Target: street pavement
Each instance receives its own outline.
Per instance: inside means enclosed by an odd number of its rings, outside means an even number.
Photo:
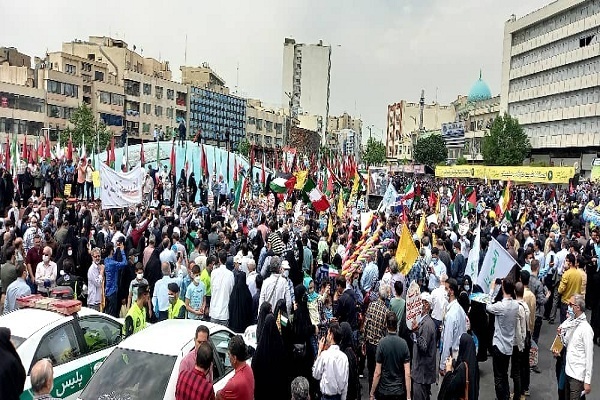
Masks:
[[[549,349],[555,337],[558,324],[549,325],[547,321],[543,321],[540,336],[538,365],[542,373],[531,372],[530,393],[529,400],[545,400],[558,399],[557,388],[557,384],[555,372],[555,360]],[[492,358],[489,356],[487,362],[479,363],[480,375],[480,384],[479,399],[484,400],[495,400],[494,381],[492,363]],[[594,345],[594,366],[592,382],[592,392],[587,396],[587,400],[600,400],[600,347]],[[369,398],[368,382],[366,376],[367,371],[365,367],[365,378],[361,379],[363,400]],[[439,386],[434,384],[432,387],[432,399],[437,399]],[[510,366],[509,368],[509,382],[512,390],[512,381],[510,378]],[[588,310],[587,315],[588,321],[590,321],[590,313]],[[441,376],[438,383],[441,384],[442,378]]]

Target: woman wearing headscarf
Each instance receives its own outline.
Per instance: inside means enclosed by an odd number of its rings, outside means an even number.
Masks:
[[[471,301],[469,297],[472,289],[472,282],[470,276],[466,275],[463,280],[463,283],[460,288],[460,292],[457,300],[459,304],[463,309],[468,316]]]
[[[243,272],[238,272],[235,276],[235,282],[229,301],[229,328],[235,332],[240,333],[244,333],[247,327],[251,325],[252,321],[252,297],[246,282],[246,274]]]
[[[311,339],[317,334],[316,326],[311,321],[308,306],[308,297],[306,288],[302,285],[297,285],[294,289],[294,294],[295,298],[291,333],[292,331],[292,373],[291,378],[302,376],[310,380],[312,376],[312,366],[314,362],[316,354],[314,352]]]
[[[347,400],[355,400],[360,398],[361,391],[361,387],[359,379],[359,373],[358,358],[354,349],[353,343],[352,330],[350,324],[347,322],[342,322],[340,325],[342,332],[342,339],[339,345],[341,351],[345,353],[349,362],[349,370]]]
[[[75,256],[72,245],[69,243],[67,244],[66,244],[62,247],[61,254],[57,262],[56,261],[57,267],[57,272],[60,273],[63,269],[63,265],[64,261],[68,259],[74,264],[71,265],[76,265],[75,258]],[[81,276],[83,275],[75,274]]]
[[[450,358],[446,363],[446,373],[442,382],[438,396],[438,400],[456,400],[460,399],[473,400],[478,400],[479,390],[479,381],[480,379],[475,347],[472,337],[468,333],[463,333],[460,339],[458,357],[454,363]]]
[[[83,277],[87,285],[87,272],[93,261],[88,246],[88,239],[84,237],[79,238],[79,243],[77,251],[77,262],[75,268],[76,272],[82,272],[78,275]]]
[[[6,328],[0,328],[0,399],[7,400],[17,400],[23,391],[26,377],[25,371],[19,356],[15,348],[10,339],[11,335],[10,329]]]
[[[272,305],[266,301],[261,304],[259,312],[257,321],[256,338],[256,342],[259,343],[260,339],[265,323],[267,315],[273,315],[273,310]]]
[[[289,398],[286,370],[287,359],[282,338],[277,326],[276,320],[274,314],[267,314],[264,323],[251,364],[254,376],[255,391],[254,396],[255,400],[282,399]]]
[[[188,179],[189,200],[190,205],[191,204],[195,203],[198,189],[197,184],[195,178],[194,172],[192,171]]]

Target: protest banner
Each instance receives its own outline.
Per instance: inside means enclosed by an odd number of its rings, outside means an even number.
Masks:
[[[480,223],[479,221],[477,229],[475,233],[475,238],[472,249],[469,252],[467,264],[464,275],[466,276],[470,276],[472,282],[477,282],[478,276],[478,271],[480,256],[480,240],[481,236],[480,231]]]
[[[142,184],[144,175],[144,171],[139,164],[128,172],[117,172],[105,164],[101,164],[100,168],[101,186],[101,193],[102,209],[122,208],[136,205],[142,203]]]
[[[491,284],[496,278],[505,278],[507,274],[511,271],[516,262],[507,250],[502,247],[493,237],[491,240],[480,271],[477,282],[486,294],[489,292]]]
[[[420,297],[421,290],[419,286],[414,280],[409,287],[407,291],[406,298],[406,323],[408,328],[412,330],[413,323],[416,322],[421,314],[422,307],[422,303]]]

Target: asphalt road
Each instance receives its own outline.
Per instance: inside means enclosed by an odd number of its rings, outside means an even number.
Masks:
[[[547,321],[543,321],[540,336],[538,365],[542,372],[538,374],[531,371],[530,394],[529,400],[545,400],[558,399],[557,388],[557,383],[555,373],[555,360],[549,349],[555,337],[557,325],[549,325]],[[492,363],[490,356],[487,361],[479,364],[480,374],[480,387],[479,398],[482,400],[494,400],[495,396]],[[594,365],[591,394],[587,396],[587,400],[600,400],[600,347],[594,345]],[[365,378],[361,380],[362,386],[362,399],[368,399],[369,394],[365,368]],[[437,399],[439,385],[432,385],[432,399]],[[509,368],[509,381],[512,389],[512,381],[510,378],[510,366]],[[587,316],[589,322],[590,316],[588,311]],[[439,382],[441,385],[441,376]]]

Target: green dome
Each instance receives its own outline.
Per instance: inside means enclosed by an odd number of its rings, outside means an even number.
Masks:
[[[472,87],[468,95],[468,102],[474,102],[481,101],[490,99],[492,97],[490,87],[482,80],[481,73],[479,78]]]

